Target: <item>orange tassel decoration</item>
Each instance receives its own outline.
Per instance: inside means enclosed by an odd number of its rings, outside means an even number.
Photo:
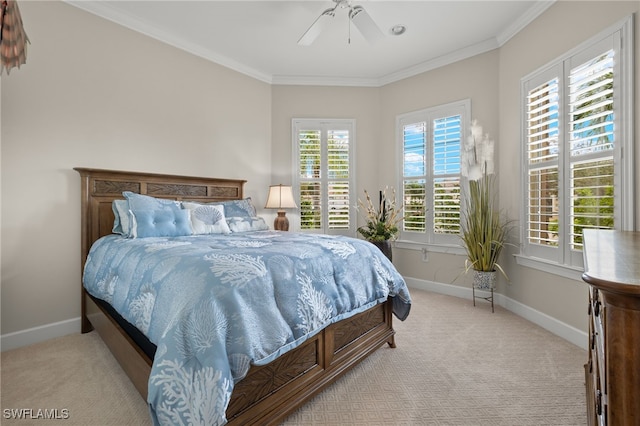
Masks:
[[[0,29],[0,59],[1,61],[0,74],[6,69],[8,75],[13,67],[19,67],[26,62],[26,57],[27,43],[31,43],[30,42],[24,30],[22,20],[18,6],[15,0],[3,0],[1,4]]]

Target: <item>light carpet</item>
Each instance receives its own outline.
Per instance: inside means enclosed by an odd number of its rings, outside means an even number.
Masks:
[[[283,425],[551,425],[586,425],[586,415],[583,365],[588,357],[586,351],[499,307],[493,315],[489,305],[480,300],[474,308],[470,300],[412,289],[413,310],[405,322],[395,321],[397,348],[383,347],[284,421]],[[53,423],[71,425],[150,425],[146,405],[99,337],[93,333],[72,335],[1,353],[2,424],[37,425]],[[31,415],[38,415],[38,410],[46,410],[66,420],[12,419],[12,410],[31,409]]]

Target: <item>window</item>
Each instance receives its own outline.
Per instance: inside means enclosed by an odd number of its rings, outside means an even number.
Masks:
[[[633,91],[629,65],[632,51],[628,28],[623,26],[589,42],[542,70],[538,71],[522,80],[522,93],[524,106],[523,127],[523,168],[525,172],[523,244],[524,255],[543,259],[559,264],[577,268],[582,266],[582,230],[587,228],[608,229],[631,229],[633,220],[632,185],[631,103],[628,98]]]
[[[353,154],[355,139],[354,134],[355,120],[303,120],[293,119],[293,138],[295,166],[294,189],[299,199],[300,217],[300,230],[307,232],[319,232],[329,234],[343,234],[352,235],[355,229],[352,205],[354,184],[353,162],[355,158]]]
[[[397,118],[398,142],[402,162],[401,167],[400,185],[405,215],[401,228],[400,239],[419,243],[446,244],[455,244],[459,243],[460,221],[460,193],[461,183],[460,164],[461,146],[470,115],[470,99],[402,115]]]

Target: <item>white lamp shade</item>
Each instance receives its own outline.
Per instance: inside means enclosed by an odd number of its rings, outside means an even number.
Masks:
[[[279,184],[281,185],[273,185],[269,187],[269,192],[265,208],[283,209],[288,208],[297,208],[293,195],[292,188],[293,187],[285,185]]]

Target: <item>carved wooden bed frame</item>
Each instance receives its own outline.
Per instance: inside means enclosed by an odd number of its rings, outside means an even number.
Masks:
[[[236,384],[227,411],[228,424],[276,424],[385,343],[395,348],[392,320],[391,303],[387,301],[353,317],[331,325],[303,344],[265,366],[252,366],[246,378]],[[81,175],[81,264],[83,268],[91,245],[100,237],[111,233],[114,217],[111,205],[113,200],[123,198],[122,191],[129,191],[161,198],[207,202],[242,199],[245,180],[220,179],[82,168],[75,168]],[[96,330],[145,400],[152,361],[117,322],[81,287],[82,333]]]

